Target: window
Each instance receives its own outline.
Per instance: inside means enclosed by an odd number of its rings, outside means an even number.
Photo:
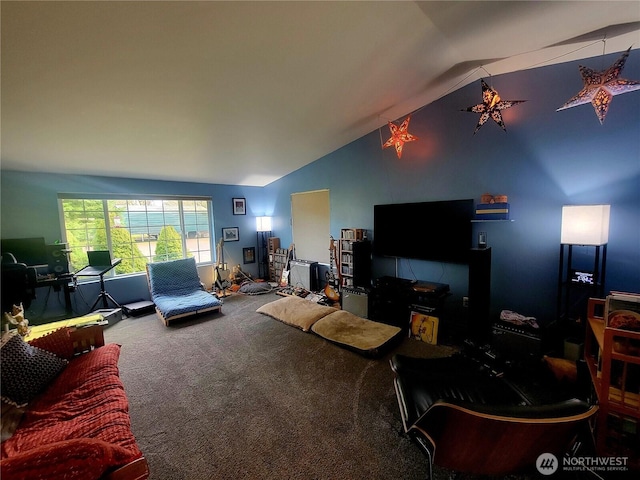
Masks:
[[[88,264],[86,252],[92,250],[109,250],[113,258],[123,259],[113,271],[117,275],[144,272],[147,263],[192,257],[199,263],[212,262],[212,243],[211,200],[206,198],[144,197],[83,198],[62,194],[59,198],[61,204],[63,231],[71,252],[69,256],[71,267],[75,272]]]

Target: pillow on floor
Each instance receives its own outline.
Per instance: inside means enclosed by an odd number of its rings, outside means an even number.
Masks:
[[[312,331],[325,339],[363,355],[375,357],[383,353],[384,349],[400,336],[402,330],[397,327],[359,317],[345,310],[339,310],[322,318],[312,326]]]
[[[273,289],[269,283],[265,282],[246,282],[237,290],[240,292],[249,295],[256,295],[268,293],[272,291]]]
[[[337,309],[312,302],[296,296],[287,296],[273,302],[268,303],[255,310],[258,312],[269,316],[286,324],[297,327],[306,332],[310,329],[312,325],[320,319],[338,310]]]
[[[0,379],[2,387],[2,400],[19,407],[27,404],[49,384],[67,366],[68,361],[46,351],[26,343],[20,335],[13,335],[0,347]]]

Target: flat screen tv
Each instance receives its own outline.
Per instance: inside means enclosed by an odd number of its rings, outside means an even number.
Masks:
[[[472,199],[460,200],[374,205],[374,221],[373,254],[379,256],[395,257],[467,264],[469,252],[472,247],[472,221],[474,210],[474,203]]]

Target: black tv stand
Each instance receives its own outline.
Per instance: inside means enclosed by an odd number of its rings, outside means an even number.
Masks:
[[[433,315],[438,316],[443,306],[444,301],[449,294],[449,285],[433,282],[413,280],[387,276],[376,279],[372,293],[370,307],[370,318],[377,321],[408,329],[411,310],[418,310],[427,311]]]

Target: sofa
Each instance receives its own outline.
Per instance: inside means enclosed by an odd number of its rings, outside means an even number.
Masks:
[[[0,475],[3,480],[32,479],[66,479],[141,480],[149,477],[148,465],[131,430],[128,402],[118,368],[120,346],[116,344],[105,344],[101,325],[92,326],[76,328],[64,327],[28,342],[16,334],[4,334],[1,348],[2,358],[2,437],[0,463]]]
[[[146,268],[150,295],[155,305],[156,310],[166,327],[175,320],[189,316],[210,312],[221,312],[222,301],[214,295],[206,291],[198,275],[196,263],[193,257],[188,258],[147,264]]]

